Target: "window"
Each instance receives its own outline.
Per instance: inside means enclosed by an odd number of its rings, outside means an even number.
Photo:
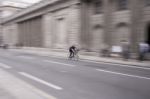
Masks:
[[[102,7],[103,5],[102,4],[102,0],[98,0],[94,2],[94,14],[98,14],[102,13],[102,9],[103,11]]]
[[[150,0],[145,0],[145,4],[146,6],[150,6]]]
[[[126,0],[118,0],[118,10],[125,10],[129,7],[127,7],[128,5],[128,1]]]

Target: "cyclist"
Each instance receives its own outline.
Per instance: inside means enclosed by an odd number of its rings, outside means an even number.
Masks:
[[[74,45],[70,47],[69,50],[70,55],[69,56],[70,59],[74,58],[76,50],[76,47]]]

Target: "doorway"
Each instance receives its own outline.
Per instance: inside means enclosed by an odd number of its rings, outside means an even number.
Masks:
[[[146,37],[147,39],[146,40],[149,45],[150,45],[150,23],[149,23],[147,28],[147,32],[146,35],[147,33]]]

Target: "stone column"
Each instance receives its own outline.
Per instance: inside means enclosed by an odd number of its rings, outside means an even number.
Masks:
[[[87,49],[89,46],[89,41],[90,41],[89,36],[89,32],[90,28],[89,30],[90,25],[90,21],[88,20],[90,20],[90,16],[89,9],[90,1],[88,0],[82,0],[81,7],[81,43],[82,45],[81,46],[85,49]]]
[[[69,27],[68,25],[69,29],[69,46],[71,46],[73,44],[79,45],[80,44],[80,40],[81,26],[81,22],[80,11],[81,5],[79,4],[74,4],[76,5],[72,5],[70,8],[69,13]]]
[[[0,24],[0,45],[3,44],[3,30],[2,32],[3,28],[3,25]],[[1,21],[1,17],[0,19]]]
[[[32,35],[32,31],[31,33],[32,26],[30,25],[30,21],[26,21],[25,24],[26,33],[25,31],[26,35],[27,48],[28,47],[32,47],[32,39],[31,41]]]
[[[2,31],[4,32],[2,33],[3,39],[3,43],[7,43],[7,36],[8,26],[7,25],[3,25]]]
[[[13,27],[12,36],[12,46],[16,45],[18,42],[18,24],[13,24],[12,29]]]
[[[131,24],[132,28],[131,32],[132,30],[131,35],[131,46],[132,52],[138,52],[138,44],[141,40],[141,26],[143,14],[142,13],[142,9],[143,3],[142,2],[144,1],[140,0],[131,0],[131,4],[130,9],[131,7],[131,15],[132,13],[131,18],[132,23]]]
[[[112,42],[111,44],[112,39],[111,41],[112,38],[113,40],[112,36],[111,32],[112,34],[111,28],[112,30],[112,11],[113,13],[111,2],[113,1],[109,0],[103,0],[104,2],[104,21],[105,19],[104,24],[104,43],[111,46]]]
[[[52,35],[51,31],[52,33],[51,27],[52,29],[52,23],[51,19],[52,21],[51,13],[49,13],[45,15],[44,14],[42,22],[43,26],[42,24],[43,27],[42,30],[44,38],[43,37],[44,47],[51,48],[52,40]]]

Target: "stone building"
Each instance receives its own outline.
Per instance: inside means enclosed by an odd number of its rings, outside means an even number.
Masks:
[[[115,46],[120,46],[122,40],[130,41],[131,47],[131,52],[136,53],[137,51],[138,43],[142,41],[147,41],[150,45],[150,0],[44,0],[36,4],[23,10],[16,14],[10,17],[5,19],[1,24],[3,25],[3,34],[4,42],[9,44],[9,45],[13,46],[18,43],[20,43],[27,47],[45,48],[56,49],[66,50],[71,44],[76,44],[85,49],[92,52],[97,52],[99,53],[101,49],[103,49],[106,44],[110,47]]]
[[[31,4],[19,1],[15,0],[14,1],[6,0],[2,1],[4,0],[0,1],[0,22],[5,18],[11,16],[16,13],[20,11],[21,10],[22,10],[27,7],[31,5]],[[2,36],[2,32],[1,34],[2,30],[1,31],[2,27],[0,27],[0,46],[2,43],[2,38],[3,40]]]
[[[16,1],[4,0],[6,1],[0,1],[0,10],[1,18],[5,18],[12,15],[13,14],[29,6],[31,4],[28,3]]]

